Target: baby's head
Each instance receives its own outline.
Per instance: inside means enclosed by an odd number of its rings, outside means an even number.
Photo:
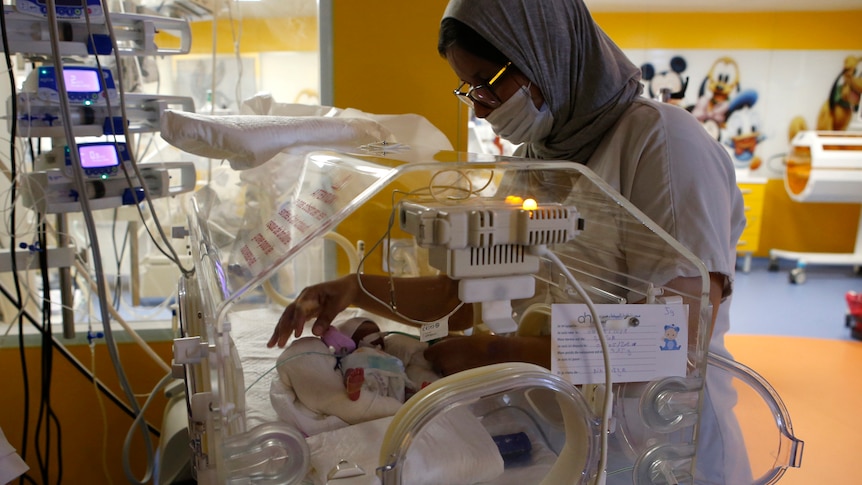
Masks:
[[[342,333],[350,337],[358,347],[373,347],[384,350],[384,337],[378,325],[373,321],[364,317],[355,317],[335,325]]]

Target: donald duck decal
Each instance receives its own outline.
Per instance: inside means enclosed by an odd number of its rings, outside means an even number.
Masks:
[[[762,127],[759,115],[752,109],[758,98],[757,92],[747,89],[732,99],[728,106],[726,122],[721,138],[722,143],[729,147],[736,168],[748,168],[755,171],[761,164],[761,159],[755,153],[758,144],[765,138],[760,131]]]

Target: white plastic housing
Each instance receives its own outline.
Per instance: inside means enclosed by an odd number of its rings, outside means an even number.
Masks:
[[[522,245],[553,244],[564,243],[574,238],[582,229],[583,223],[576,208],[555,204],[545,204],[533,210],[525,210],[521,206],[501,201],[490,201],[479,199],[472,199],[459,205],[427,204],[404,202],[400,214],[401,228],[415,236],[418,244],[423,247],[444,247],[450,249],[457,249],[499,246],[511,244]]]
[[[862,202],[862,133],[854,132],[828,132],[804,131],[798,133],[791,142],[792,150],[788,160],[785,176],[785,186],[790,197],[797,202]]]

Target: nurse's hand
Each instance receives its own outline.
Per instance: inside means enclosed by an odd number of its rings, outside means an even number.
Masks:
[[[483,334],[476,334],[471,336],[448,337],[430,346],[424,353],[424,357],[432,364],[436,371],[444,375],[449,375],[462,371],[483,366],[507,362],[525,362],[535,364],[550,369],[550,337],[503,336]]]
[[[358,289],[355,273],[335,280],[318,284],[305,288],[293,302],[285,308],[266,347],[284,347],[292,334],[298,338],[301,334],[306,321],[316,318],[312,328],[312,334],[322,336],[330,326],[336,316],[354,302]]]

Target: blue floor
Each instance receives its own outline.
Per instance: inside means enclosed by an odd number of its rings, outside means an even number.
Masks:
[[[857,275],[851,266],[807,266],[805,283],[795,284],[789,283],[789,271],[795,267],[795,261],[780,261],[779,271],[768,271],[768,259],[754,258],[749,273],[742,273],[741,258],[737,270],[731,309],[731,334],[764,335],[776,335],[851,340],[850,331],[844,322],[848,311],[845,295],[848,291],[862,292],[862,276]]]

